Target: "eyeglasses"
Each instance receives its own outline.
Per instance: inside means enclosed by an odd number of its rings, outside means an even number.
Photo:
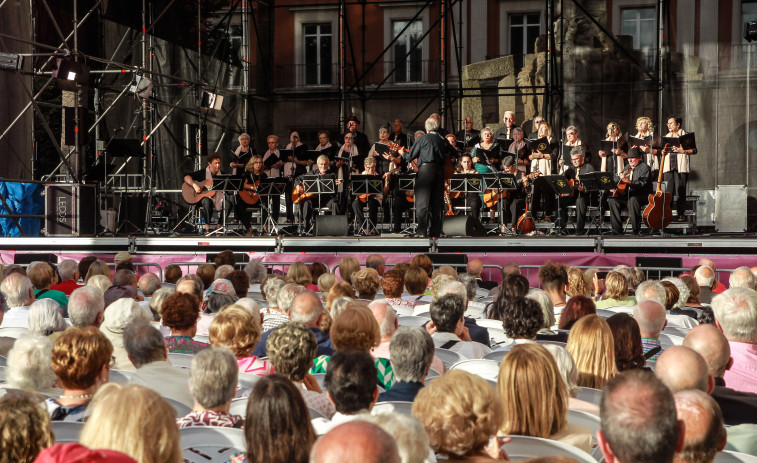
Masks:
[[[293,138],[300,138],[299,135],[294,134],[290,136]]]

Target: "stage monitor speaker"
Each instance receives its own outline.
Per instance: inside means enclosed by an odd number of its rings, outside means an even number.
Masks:
[[[95,234],[97,208],[96,199],[96,185],[72,184],[45,184],[45,236],[90,236]]]
[[[40,261],[55,264],[59,261],[57,255],[49,253],[42,253],[38,254],[14,254],[14,264],[24,265],[25,264],[29,264],[32,262]]]
[[[315,223],[315,236],[348,236],[348,220],[346,215],[317,215]]]
[[[644,257],[640,256],[635,258],[635,266],[642,268],[655,268],[655,270],[645,270],[648,279],[653,279],[658,280],[661,278],[668,276],[674,276],[681,272],[682,264],[682,258],[678,257]],[[663,269],[671,269],[669,270],[661,270]]]
[[[148,197],[147,193],[131,193],[122,195],[120,205],[118,212],[118,220],[117,231],[120,233],[136,233],[141,232],[145,229],[146,213]]]
[[[251,261],[250,260],[249,254],[245,253],[234,253],[234,256],[237,263],[245,262],[244,263]],[[216,257],[221,253],[213,253],[211,254],[206,254],[206,263],[214,263]]]
[[[477,236],[486,236],[486,230],[479,220],[476,219],[471,216],[462,215],[460,216],[445,216],[443,224],[443,233],[447,236],[468,236],[472,237]]]

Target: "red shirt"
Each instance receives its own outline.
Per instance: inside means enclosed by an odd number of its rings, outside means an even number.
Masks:
[[[83,286],[78,284],[73,280],[67,280],[62,282],[51,287],[52,290],[57,290],[62,292],[68,296],[76,289]]]

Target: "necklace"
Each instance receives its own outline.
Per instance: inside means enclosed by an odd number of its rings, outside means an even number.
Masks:
[[[81,399],[92,398],[94,394],[84,394],[82,395],[60,395],[59,398],[62,399]]]

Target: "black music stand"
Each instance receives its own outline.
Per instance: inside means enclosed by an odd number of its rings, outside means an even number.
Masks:
[[[303,179],[302,183],[304,187],[304,194],[317,196],[320,205],[320,196],[326,194],[335,195],[336,191],[335,186],[336,186],[334,178],[323,178],[319,175],[303,175],[302,179]],[[315,220],[312,221],[308,230],[304,230],[304,217],[301,218],[298,228],[298,235],[310,235],[315,225]],[[302,216],[302,205],[300,205],[300,215]]]
[[[210,190],[223,193],[221,213],[221,227],[206,233],[208,237],[215,235],[225,235],[230,231],[227,227],[227,223],[226,202],[229,195],[237,192],[242,189],[242,183],[243,179],[227,174],[222,175],[218,175],[213,178],[213,184]],[[235,232],[234,233],[241,236],[239,233]]]
[[[494,190],[498,193],[504,190],[517,190],[517,185],[514,174],[502,172],[482,173],[482,178],[485,185],[485,190]],[[503,198],[500,197],[497,203],[499,219],[499,230],[506,232],[504,225],[503,202]],[[496,228],[495,230],[488,233],[494,233],[498,232]]]
[[[603,228],[604,212],[602,208],[603,199],[606,193],[617,186],[613,179],[613,175],[609,172],[600,172],[596,171],[587,174],[581,175],[580,180],[587,193],[598,191],[599,193],[599,216],[600,220],[597,226],[599,236],[603,236]],[[586,232],[587,236],[590,233],[591,227],[589,227]]]
[[[561,195],[569,196],[573,191],[568,182],[568,181],[564,175],[556,174],[554,175],[549,175],[541,176],[551,187],[557,196],[557,210],[561,211],[560,201]],[[552,225],[551,231],[553,231],[560,221],[559,217]],[[562,229],[563,224],[560,223]]]
[[[279,234],[278,225],[272,216],[272,198],[283,194],[287,194],[287,180],[284,178],[277,177],[275,178],[271,178],[261,179],[257,185],[256,192],[258,196],[265,197],[267,205],[263,206],[261,201],[261,208],[265,208],[266,212],[266,220],[262,227],[263,231],[267,228],[270,235],[275,235]]]
[[[378,195],[383,193],[383,179],[378,175],[359,175],[355,174],[350,177],[350,182],[352,191],[352,195],[356,197],[364,194],[369,195]],[[376,230],[376,225],[370,219],[370,217],[365,217],[362,223],[358,227],[357,220],[357,215],[353,219],[353,229],[355,235],[366,234],[372,230]]]
[[[468,193],[483,194],[483,184],[482,177],[480,173],[471,174],[470,172],[465,174],[454,174],[450,179],[450,185],[449,190],[450,194],[455,193],[462,193],[464,198],[466,197]]]
[[[400,174],[398,177],[398,187],[399,191],[406,192],[414,192],[415,186],[416,176],[415,172],[411,174]],[[413,234],[417,231],[416,215],[415,202],[413,202],[412,212],[410,226],[405,229],[400,232],[406,234]]]

